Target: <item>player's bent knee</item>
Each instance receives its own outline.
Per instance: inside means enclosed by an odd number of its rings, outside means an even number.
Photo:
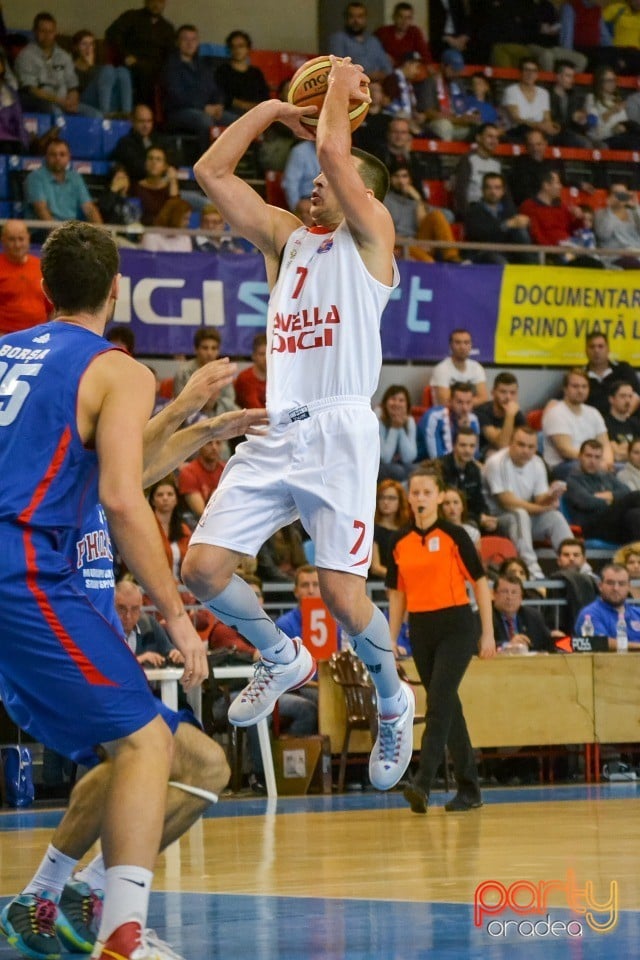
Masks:
[[[186,588],[202,601],[209,600],[221,592],[228,584],[237,565],[235,557],[231,560],[228,552],[208,545],[196,544],[189,548],[182,564],[181,571],[181,576]]]

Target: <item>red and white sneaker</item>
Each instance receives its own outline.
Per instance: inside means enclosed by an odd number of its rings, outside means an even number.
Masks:
[[[293,661],[287,664],[273,663],[261,659],[256,662],[254,669],[254,676],[249,683],[232,702],[228,712],[228,719],[233,725],[242,727],[253,725],[271,714],[279,697],[284,693],[302,686],[312,678],[316,670],[316,662],[307,649],[297,637],[292,640],[297,651]]]
[[[97,940],[91,955],[92,960],[184,960],[170,946],[159,939],[153,931],[149,931],[147,936],[138,922],[130,921],[116,928],[104,943]]]

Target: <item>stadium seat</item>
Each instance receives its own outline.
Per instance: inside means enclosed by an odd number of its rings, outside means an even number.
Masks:
[[[68,115],[58,120],[57,124],[60,129],[60,136],[68,142],[72,157],[76,159],[98,160],[103,158],[103,138],[102,119]]]
[[[25,113],[23,116],[23,126],[30,138],[40,137],[47,133],[51,126],[51,116],[47,114],[33,113]]]
[[[423,388],[420,403],[411,407],[411,414],[418,423],[422,416],[432,405],[431,387],[427,385]]]
[[[584,538],[582,529],[578,524],[572,523],[565,496],[561,496],[559,503],[559,509],[562,514],[570,525],[572,532],[576,537],[584,539],[586,550],[600,550],[609,551],[613,554],[620,546],[598,538]]]
[[[528,426],[537,431],[542,430],[542,423],[543,409],[541,408],[529,411],[524,415]]]
[[[288,210],[288,206],[282,185],[282,171],[267,170],[265,173],[265,198],[268,204]]]
[[[445,208],[450,207],[450,199],[447,187],[446,181],[440,180],[431,180],[427,179],[422,181],[422,186],[424,195],[431,205]]]
[[[5,200],[0,200],[0,218],[5,219],[11,219],[14,215],[14,205],[11,201]]]
[[[131,127],[131,123],[126,120],[110,120],[106,119],[102,121],[102,156],[107,159],[115,148],[118,141],[130,131]]]
[[[158,392],[160,397],[167,399],[173,399],[174,395],[174,377],[168,377],[161,380],[159,390]]]
[[[498,536],[482,536],[478,542],[477,547],[480,557],[485,567],[492,566],[498,566],[505,560],[517,556],[517,550],[515,545],[511,540],[506,537]]]
[[[0,200],[5,200],[10,199],[8,171],[8,161],[6,156],[0,156]]]

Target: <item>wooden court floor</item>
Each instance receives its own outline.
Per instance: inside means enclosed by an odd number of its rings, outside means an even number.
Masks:
[[[484,808],[464,814],[448,814],[441,808],[447,796],[438,792],[426,818],[411,813],[399,793],[279,799],[225,799],[159,860],[149,922],[188,960],[326,960],[391,960],[483,958],[631,958],[640,956],[640,846],[639,785],[608,785],[486,790]],[[0,905],[24,884],[39,861],[59,811],[0,813]],[[17,954],[2,940],[0,960]]]

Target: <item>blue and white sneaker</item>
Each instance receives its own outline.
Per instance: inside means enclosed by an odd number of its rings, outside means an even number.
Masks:
[[[316,670],[316,662],[307,649],[297,637],[293,641],[296,651],[296,655],[293,661],[287,664],[273,663],[261,659],[256,662],[254,669],[254,677],[233,701],[228,712],[228,719],[233,725],[242,727],[253,725],[271,714],[279,697],[284,693],[302,686],[312,678]]]
[[[371,784],[378,790],[388,790],[397,784],[409,766],[413,749],[413,723],[415,712],[415,695],[410,685],[404,682],[401,684],[405,692],[407,705],[403,713],[396,717],[383,718],[379,717],[378,735],[371,754],[369,764],[369,776]]]

